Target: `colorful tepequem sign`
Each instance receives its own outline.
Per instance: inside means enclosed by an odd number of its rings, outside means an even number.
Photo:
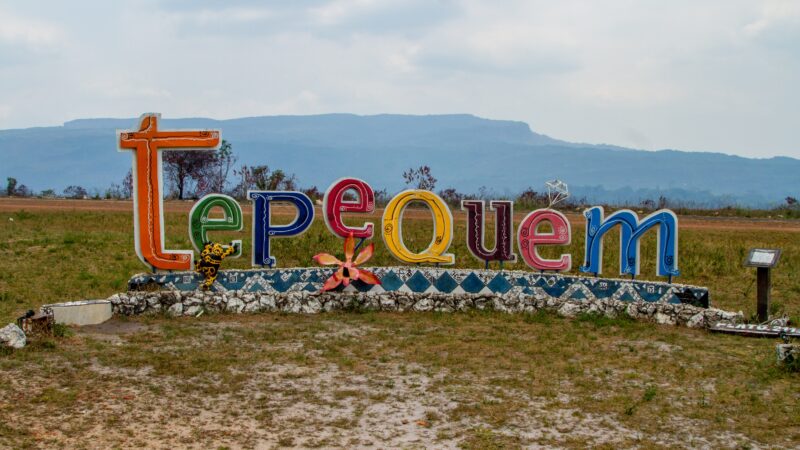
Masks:
[[[163,130],[159,128],[160,114],[143,114],[136,129],[118,131],[118,149],[133,152],[134,221],[136,254],[153,271],[188,271],[192,269],[193,250],[167,250],[164,237],[162,152],[175,150],[208,151],[217,149],[221,141],[220,130]],[[513,227],[513,201],[488,201],[488,208],[495,212],[495,244],[493,249],[487,249],[484,241],[486,202],[478,200],[464,200],[460,208],[466,212],[467,224],[466,240],[469,251],[481,261],[515,262],[518,252],[525,264],[540,272],[566,272],[572,268],[572,255],[564,254],[555,259],[546,259],[538,253],[541,246],[566,245],[571,242],[572,229],[568,220],[561,212],[548,208],[532,211],[522,221],[515,233]],[[378,232],[388,251],[401,262],[412,264],[453,265],[456,256],[448,251],[454,236],[454,221],[450,206],[436,194],[425,190],[413,189],[400,192],[387,203]],[[641,218],[631,210],[621,210],[605,217],[602,206],[586,209],[586,244],[583,263],[577,270],[595,276],[602,273],[602,239],[611,228],[620,227],[621,274],[635,276],[640,272],[640,237],[654,227],[658,236],[657,253],[657,275],[671,278],[678,275],[678,217],[671,211],[663,209]],[[308,196],[300,192],[250,190],[246,198],[253,203],[251,256],[253,266],[275,268],[279,262],[279,255],[272,255],[271,239],[299,236],[310,227],[315,217],[314,204]],[[326,192],[321,210],[325,224],[332,233],[343,238],[372,239],[376,233],[377,225],[367,222],[357,227],[347,226],[342,219],[342,213],[370,213],[375,211],[375,193],[366,181],[354,178],[342,178],[333,182]],[[243,227],[242,207],[233,198],[220,194],[209,194],[199,200],[191,210],[189,221],[189,236],[195,250],[199,252],[208,241],[208,231],[240,231]],[[433,213],[432,238],[427,248],[416,253],[404,244],[403,225],[404,210],[412,203],[423,204]],[[271,207],[275,202],[290,203],[296,210],[296,219],[290,224],[275,225],[271,219]],[[241,241],[234,241],[230,257],[242,256]],[[222,219],[209,217],[216,206],[225,213]],[[542,224],[549,224],[548,231],[541,230]]]

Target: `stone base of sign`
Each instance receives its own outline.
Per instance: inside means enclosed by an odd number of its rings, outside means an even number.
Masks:
[[[117,294],[109,298],[116,314],[129,315],[164,313],[174,316],[194,316],[204,312],[254,313],[261,312],[278,312],[311,314],[334,311],[363,310],[400,312],[407,311],[427,311],[454,312],[475,309],[481,310],[490,309],[510,313],[528,313],[544,310],[554,311],[563,316],[572,317],[585,313],[616,317],[625,316],[640,320],[652,321],[660,324],[679,325],[695,328],[706,328],[721,321],[737,323],[743,320],[742,314],[729,312],[712,308],[702,308],[686,304],[630,302],[611,299],[579,300],[567,300],[541,295],[495,294],[462,294],[388,293],[377,294],[361,293],[318,293],[300,292],[263,294],[234,291],[225,293],[170,291],[132,292]]]
[[[489,309],[511,313],[533,312],[546,310],[573,317],[585,313],[614,317],[623,316],[665,324],[705,328],[722,321],[737,323],[743,320],[742,314],[708,308],[708,289],[700,287],[657,282],[570,276],[536,272],[399,267],[369,267],[381,280],[382,285],[374,286],[357,282],[336,291],[320,292],[323,283],[332,273],[332,269],[322,268],[232,270],[222,271],[210,291],[198,290],[203,278],[192,272],[136,275],[128,282],[129,292],[109,297],[115,313],[126,315],[158,313],[180,316],[195,316],[204,312],[229,312],[238,313],[279,312],[312,314],[331,311],[365,310],[380,311],[432,311],[453,312],[474,309]]]
[[[687,304],[703,307],[709,307],[708,289],[702,287],[626,279],[614,279],[532,272],[408,267],[368,267],[381,281],[381,285],[370,285],[357,281],[341,291],[374,294],[390,293],[443,294],[458,296],[462,294],[507,295],[542,295],[567,300],[586,300],[611,299],[632,302]],[[328,268],[288,268],[278,269],[227,270],[220,273],[211,290],[218,293],[241,291],[248,293],[260,293],[319,292],[324,282],[334,271]],[[129,281],[129,291],[171,290],[184,291],[198,291],[204,279],[195,272],[180,272],[159,274],[143,274],[135,276]]]
[[[85,301],[81,301],[44,305],[41,309],[45,312],[52,315],[55,322],[59,324],[84,326],[85,325],[94,325],[102,323],[111,318],[113,310],[112,303],[107,300],[89,300]]]

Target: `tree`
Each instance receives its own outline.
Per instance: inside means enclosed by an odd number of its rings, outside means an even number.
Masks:
[[[285,181],[286,175],[281,169],[277,169],[270,174],[268,178],[267,189],[271,191],[278,190],[278,187]]]
[[[789,196],[787,196],[785,200],[788,207],[795,207],[798,205],[798,201],[795,197]]]
[[[124,187],[116,183],[111,183],[111,185],[105,190],[104,195],[105,199],[123,199],[128,198]]]
[[[216,170],[214,173],[213,187],[216,192],[224,192],[225,186],[231,169],[238,159],[233,153],[232,146],[229,142],[223,139],[220,148],[216,153]]]
[[[303,190],[302,192],[309,197],[313,201],[321,200],[323,197],[323,193],[318,190],[317,186],[311,186],[311,187]]]
[[[242,165],[240,169],[234,170],[234,174],[242,178],[236,190],[239,194],[240,198],[245,198],[247,190],[254,189],[261,190],[265,190],[268,183],[269,173],[269,167],[265,165],[252,166]]]
[[[125,197],[123,198],[132,198],[133,187],[132,170],[130,168],[126,175],[123,179],[122,184],[122,192]]]
[[[455,188],[447,188],[439,192],[439,196],[447,203],[453,206],[460,208],[461,201],[464,199],[464,195],[456,190]]]
[[[7,186],[6,191],[8,196],[12,196],[16,193],[17,179],[12,177],[8,177],[7,180]]]
[[[647,199],[641,202],[641,204],[642,208],[646,210],[654,210],[656,205],[654,200],[650,199]]]
[[[87,197],[88,193],[86,189],[80,186],[72,185],[63,190],[63,194],[65,197],[75,199],[81,199]]]
[[[376,205],[384,206],[389,202],[390,198],[388,191],[386,188],[374,191]]]
[[[15,190],[14,194],[20,197],[29,197],[33,196],[33,191],[23,184],[19,185]]]
[[[549,201],[546,194],[535,191],[533,188],[529,187],[521,193],[519,195],[517,198],[517,203],[524,207],[531,208],[541,206],[547,206],[549,203]]]
[[[265,165],[251,166],[243,165],[240,169],[233,171],[237,176],[241,177],[241,181],[235,189],[240,198],[244,198],[247,190],[254,189],[262,191],[293,190],[297,190],[297,181],[294,174],[287,176],[285,172],[280,169],[271,172],[269,167]]]
[[[285,172],[280,169],[277,169],[270,174],[267,190],[278,190],[293,191],[297,189],[297,182],[296,177],[294,174],[287,176]]]
[[[41,191],[40,195],[44,198],[55,198],[56,196],[56,194],[54,190],[52,189],[47,189],[42,191]]]
[[[163,161],[165,165],[165,171],[169,180],[174,184],[178,199],[183,199],[191,181],[199,181],[206,175],[208,170],[216,161],[216,155],[214,152],[202,151],[169,151],[163,153]]]
[[[410,186],[419,189],[432,191],[435,187],[437,179],[432,176],[430,166],[420,166],[418,169],[411,168],[407,171],[403,173],[403,177],[407,186]]]

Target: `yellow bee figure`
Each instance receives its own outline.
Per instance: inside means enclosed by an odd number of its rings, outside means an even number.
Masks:
[[[200,259],[195,261],[195,271],[203,275],[205,280],[202,286],[203,291],[211,288],[217,277],[219,268],[223,259],[236,251],[236,247],[233,245],[224,246],[218,243],[213,243],[209,242],[204,244],[203,249],[200,255]]]

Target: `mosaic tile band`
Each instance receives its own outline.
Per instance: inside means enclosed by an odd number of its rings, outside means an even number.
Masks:
[[[659,302],[678,304],[682,303],[709,308],[708,288],[659,282],[585,277],[533,272],[402,267],[376,267],[371,269],[381,280],[382,284],[378,286],[368,285],[357,281],[342,290],[346,292],[366,292],[375,293],[390,292],[466,294],[529,294],[544,293],[553,298],[578,300],[611,299],[625,301]],[[280,269],[227,270],[221,272],[212,289],[218,292],[237,291],[265,293],[271,292],[280,293],[304,291],[319,292],[324,281],[332,274],[333,270],[324,268],[287,268]],[[192,272],[179,272],[164,274],[139,274],[129,280],[129,291],[162,289],[189,291],[197,290],[204,280],[199,274]]]

